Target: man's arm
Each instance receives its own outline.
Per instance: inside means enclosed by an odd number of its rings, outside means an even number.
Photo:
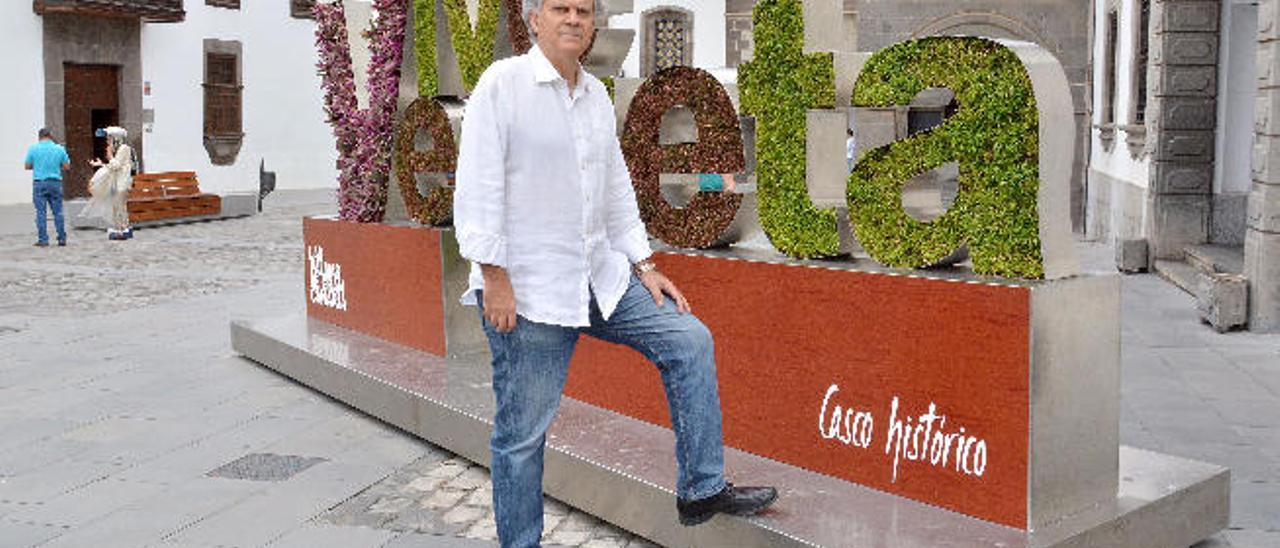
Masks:
[[[30,148],[25,156],[24,163],[24,170],[33,170],[33,159],[32,154]]]
[[[454,199],[454,222],[461,256],[480,265],[484,280],[483,304],[485,319],[500,332],[509,332],[515,328],[517,314],[513,289],[507,271],[507,250],[505,234],[506,194],[505,161],[507,139],[501,120],[493,71],[486,71],[479,80],[467,104],[462,124]]]

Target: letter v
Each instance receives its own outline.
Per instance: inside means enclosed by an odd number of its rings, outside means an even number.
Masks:
[[[407,3],[403,0],[374,0],[373,9],[378,13],[368,32],[371,57],[368,69],[369,106],[365,109],[359,109],[355,93],[355,83],[343,1],[339,0],[331,4],[317,3],[314,10],[317,25],[316,40],[320,60],[318,64],[324,90],[325,111],[335,134],[339,156],[339,215],[342,220],[361,222],[380,222],[385,212],[388,180],[391,164],[391,151],[407,17]]]

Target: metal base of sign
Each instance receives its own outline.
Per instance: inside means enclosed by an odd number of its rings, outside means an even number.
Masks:
[[[868,546],[1143,547],[1189,546],[1227,527],[1229,512],[1229,471],[1223,467],[1127,447],[1120,447],[1120,481],[1115,499],[1031,532],[1008,528],[731,449],[725,451],[729,479],[743,485],[776,485],[782,494],[772,510],[754,518],[719,517],[693,529],[678,525],[672,488],[675,482],[674,439],[669,430],[566,398],[548,436],[544,484],[549,495],[665,546],[696,547]],[[480,464],[487,465],[493,401],[489,368],[483,356],[445,359],[297,315],[275,320],[231,325],[232,345],[238,353],[316,390]]]

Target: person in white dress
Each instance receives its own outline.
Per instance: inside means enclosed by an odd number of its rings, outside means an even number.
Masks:
[[[89,187],[91,198],[88,205],[80,214],[85,217],[100,216],[108,223],[108,238],[112,240],[127,240],[133,237],[130,225],[127,205],[128,193],[132,186],[132,171],[134,163],[132,150],[127,143],[128,133],[122,128],[114,126],[97,130],[97,136],[104,136],[108,139],[105,161],[95,158],[88,163],[98,169],[91,178]]]

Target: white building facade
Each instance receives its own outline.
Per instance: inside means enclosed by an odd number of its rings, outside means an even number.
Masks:
[[[1088,235],[1103,240],[1148,240],[1157,259],[1178,259],[1188,245],[1216,244],[1239,246],[1244,242],[1247,196],[1251,186],[1250,167],[1257,91],[1258,3],[1247,0],[1190,3],[1119,0],[1095,3],[1093,52],[1092,131],[1089,178]]]
[[[290,0],[243,0],[238,9],[212,6],[200,0],[186,2],[187,19],[179,24],[145,25],[142,30],[143,105],[148,117],[143,134],[148,171],[196,170],[203,188],[211,192],[257,191],[259,165],[277,173],[278,188],[311,188],[335,186],[337,155],[331,128],[324,120],[323,91],[316,71],[315,24],[311,19],[291,16]],[[234,137],[224,144],[216,137],[205,137],[207,71],[211,68],[205,57],[219,52],[236,57],[241,98],[241,137],[237,147]]]
[[[1247,280],[1247,311],[1250,330],[1280,331],[1280,175],[1280,133],[1275,114],[1280,111],[1280,54],[1280,0],[1095,0],[1093,13],[1091,149],[1088,177],[1088,233],[1096,238],[1118,243],[1121,265],[1149,265],[1208,303],[1218,298],[1212,288],[1220,274],[1238,275]]]
[[[332,133],[324,118],[320,80],[316,72],[315,26],[309,15],[312,0],[142,0],[16,0],[0,5],[0,23],[11,46],[0,62],[17,85],[0,86],[0,97],[13,109],[0,141],[16,158],[35,138],[36,129],[47,125],[71,153],[74,168],[65,175],[64,192],[67,198],[83,197],[89,172],[86,161],[102,154],[103,143],[92,135],[94,128],[117,124],[128,129],[142,171],[195,171],[203,190],[214,193],[257,192],[260,166],[277,173],[277,188],[316,188],[336,185],[336,154]],[[19,158],[0,169],[0,204],[30,201],[29,174],[22,171]]]

